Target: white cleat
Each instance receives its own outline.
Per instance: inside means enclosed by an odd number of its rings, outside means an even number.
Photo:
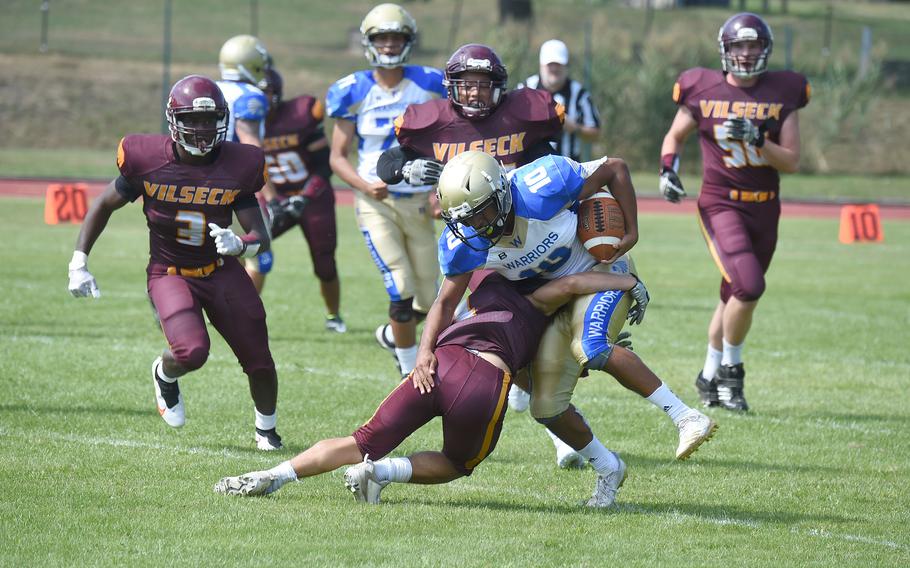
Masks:
[[[676,453],[676,459],[681,460],[685,460],[700,447],[702,443],[710,439],[714,434],[718,426],[711,418],[695,409],[690,409],[681,419],[677,426],[679,431],[679,443]]]
[[[277,482],[276,478],[267,471],[257,471],[248,473],[235,477],[226,477],[221,479],[214,487],[214,492],[226,495],[249,496],[262,496],[267,495],[277,490],[281,486]]]
[[[347,328],[345,323],[340,316],[336,315],[329,317],[327,316],[325,323],[325,330],[341,334],[346,333]]]
[[[546,430],[554,444],[556,451],[556,462],[559,468],[564,469],[584,469],[588,463],[585,457],[563,441],[550,431]]]
[[[526,391],[519,387],[513,384],[510,388],[508,396],[508,402],[509,408],[516,412],[525,412],[529,408],[531,395]]]
[[[618,490],[623,484],[626,478],[626,465],[616,453],[613,453],[618,462],[618,468],[612,472],[606,475],[598,474],[594,491],[592,495],[585,504],[587,507],[602,508],[610,507],[614,504]]]
[[[375,474],[374,463],[365,456],[364,461],[346,469],[344,473],[344,479],[345,485],[354,495],[356,501],[377,504],[380,502],[380,494],[384,487],[390,483],[388,481],[380,482],[376,479]]]
[[[182,427],[185,423],[185,410],[182,395],[179,391],[179,387],[176,381],[172,384],[177,391],[177,403],[171,407],[168,406],[162,394],[161,386],[163,382],[166,388],[172,386],[158,379],[157,371],[162,362],[162,358],[160,356],[154,360],[152,367],[152,373],[157,409],[162,418],[169,426],[177,428]]]

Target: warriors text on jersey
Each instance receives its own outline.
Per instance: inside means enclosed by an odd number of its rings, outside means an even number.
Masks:
[[[512,193],[513,208],[515,220],[511,234],[504,234],[496,245],[485,251],[476,251],[461,241],[446,227],[438,242],[438,256],[440,267],[447,277],[479,269],[490,269],[513,281],[537,277],[550,279],[590,269],[596,262],[576,237],[577,216],[573,208],[577,201],[586,177],[582,166],[571,159],[550,154],[515,170],[509,174],[509,189]]]
[[[150,258],[153,262],[182,267],[193,267],[211,264],[219,258],[213,239],[209,235],[208,223],[215,223],[222,227],[231,226],[234,209],[258,206],[254,195],[264,184],[264,156],[260,149],[250,145],[226,142],[216,149],[217,155],[213,163],[199,166],[183,164],[175,154],[172,139],[165,135],[129,135],[122,139],[118,151],[118,166],[122,177],[128,182],[129,190],[117,186],[123,197],[133,202],[142,195],[144,199],[143,208],[150,234]]]
[[[406,65],[403,80],[392,90],[383,88],[375,81],[372,70],[362,70],[342,78],[330,87],[326,99],[327,114],[337,119],[355,121],[359,159],[357,172],[364,180],[375,181],[379,179],[376,173],[376,165],[382,152],[397,145],[393,123],[396,117],[402,114],[408,106],[445,97],[446,91],[442,84],[442,73],[434,68]],[[402,193],[425,192],[431,190],[432,186],[411,186],[406,181],[389,187],[390,191]]]
[[[807,105],[810,97],[810,87],[804,75],[789,71],[764,72],[753,87],[737,87],[728,83],[722,71],[696,67],[682,73],[673,88],[673,101],[688,108],[697,122],[703,159],[703,191],[726,196],[733,188],[754,191],[777,191],[779,187],[779,174],[762,155],[761,149],[739,141],[727,140],[723,122],[730,116],[744,117],[751,120],[757,125],[766,124],[766,137],[773,142],[778,142],[782,123],[789,114]]]
[[[552,96],[547,92],[527,89],[509,92],[491,115],[480,120],[468,120],[461,116],[449,101],[439,100],[420,105],[412,105],[395,122],[397,137],[402,146],[445,163],[456,155],[469,150],[482,151],[493,156],[508,169],[527,163],[524,157],[525,152],[537,143],[555,138],[561,131],[564,118],[564,108],[553,101]]]
[[[270,180],[280,194],[286,195],[295,193],[301,190],[311,173],[326,173],[327,163],[317,163],[317,158],[307,150],[307,145],[313,141],[324,138],[322,123],[324,115],[324,106],[320,100],[311,96],[303,95],[288,101],[282,101],[276,110],[274,118],[268,120],[263,144]]]

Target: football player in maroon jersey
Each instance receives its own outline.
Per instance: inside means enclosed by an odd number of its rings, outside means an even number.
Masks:
[[[326,110],[321,100],[307,94],[283,101],[283,79],[277,71],[271,68],[266,71],[266,94],[269,98],[269,110],[267,114],[263,144],[270,179],[279,196],[268,202],[272,238],[276,238],[295,226],[300,228],[309,246],[315,274],[320,282],[320,289],[327,311],[325,326],[327,330],[342,333],[346,332],[346,326],[339,313],[340,288],[335,259],[337,240],[334,191],[330,183],[329,146],[322,123]]]
[[[720,298],[708,327],[708,351],[705,363],[695,382],[703,404],[739,411],[749,410],[743,391],[745,374],[741,354],[756,306],[765,289],[765,275],[775,250],[780,212],[779,172],[797,172],[800,156],[799,109],[809,104],[810,88],[805,76],[791,71],[766,71],[773,44],[771,28],[761,17],[751,13],[739,13],[728,19],[719,30],[718,39],[722,70],[695,68],[682,72],[673,88],[673,99],[680,107],[662,143],[661,156],[660,191],[669,202],[677,202],[686,195],[677,173],[680,152],[686,137],[698,130],[703,160],[703,183],[698,199],[699,222],[710,252],[721,273]]]
[[[271,469],[224,478],[215,485],[214,492],[233,495],[253,496],[270,494],[290,481],[331,471],[343,465],[356,464],[345,471],[345,483],[359,502],[378,503],[382,489],[391,482],[430,484],[445,483],[467,475],[494,450],[499,437],[506,409],[505,398],[514,372],[530,362],[550,315],[575,296],[610,289],[631,289],[638,281],[633,276],[596,272],[584,272],[551,281],[526,296],[520,294],[515,284],[498,275],[487,277],[470,296],[472,313],[452,324],[437,338],[434,354],[439,364],[435,381],[427,385],[414,380],[403,380],[381,404],[371,419],[350,436],[323,440],[295,457]],[[418,452],[408,457],[384,458],[410,435],[436,416],[443,416],[443,446],[441,451]],[[617,455],[609,451],[606,457],[618,464],[609,474],[600,476],[587,506],[607,507],[613,504],[618,489],[625,477],[626,468]]]
[[[564,107],[556,103],[548,92],[526,89],[506,93],[508,73],[495,51],[486,45],[468,44],[455,50],[446,65],[444,78],[449,97],[412,105],[395,121],[396,135],[400,145],[383,153],[377,166],[377,173],[385,183],[398,183],[404,180],[413,184],[436,183],[443,165],[453,157],[467,150],[483,151],[493,156],[509,170],[528,163],[541,156],[555,152],[551,143],[561,132],[564,116]]]
[[[192,75],[179,80],[170,91],[166,112],[171,135],[128,135],[121,140],[117,158],[120,174],[92,204],[79,234],[69,269],[69,289],[75,297],[101,296],[96,281],[87,268],[87,257],[114,211],[141,197],[149,231],[150,257],[147,269],[147,289],[169,346],[154,360],[151,370],[158,411],[168,425],[179,428],[185,421],[185,409],[177,378],[201,367],[209,357],[210,341],[203,312],[232,349],[248,378],[255,409],[255,441],[261,450],[274,450],[283,447],[276,430],[277,376],[269,348],[265,309],[252,283],[237,258],[248,258],[269,249],[270,238],[254,195],[264,184],[264,156],[260,148],[225,140],[229,110],[218,86],[206,77]],[[229,228],[234,213],[245,233],[240,237]]]

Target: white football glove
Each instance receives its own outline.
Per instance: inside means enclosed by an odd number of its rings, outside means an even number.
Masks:
[[[69,265],[69,282],[68,289],[74,297],[88,297],[99,298],[101,295],[100,290],[93,275],[87,269],[87,255],[80,251],[74,251],[73,257]]]
[[[233,256],[239,256],[244,252],[245,248],[244,242],[229,228],[223,228],[214,223],[209,223],[210,230],[210,236],[214,238],[217,252],[222,255]]]
[[[644,284],[636,276],[637,281],[636,285],[630,290],[630,294],[636,303],[629,309],[628,318],[630,325],[641,324],[644,318],[646,308],[650,300],[649,294]]]
[[[734,117],[728,119],[723,123],[726,133],[727,139],[741,141],[759,148],[764,145],[764,133],[762,129],[747,118]]]
[[[443,166],[440,162],[431,159],[421,158],[405,163],[402,169],[402,174],[405,181],[414,186],[427,185],[432,185],[437,183],[442,172]]]
[[[675,203],[679,203],[683,197],[687,195],[677,174],[673,169],[664,167],[660,174],[659,189],[661,194],[668,202]]]

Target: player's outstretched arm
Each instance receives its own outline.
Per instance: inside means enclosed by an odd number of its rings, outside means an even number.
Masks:
[[[451,323],[456,308],[467,289],[471,274],[466,273],[453,276],[446,276],[443,282],[438,295],[431,307],[424,323],[424,328],[420,339],[416,364],[411,376],[413,385],[423,394],[433,389],[433,376],[435,372],[436,360],[433,352],[439,335],[443,329]]]
[[[686,194],[681,181],[678,176],[679,162],[679,156],[686,138],[697,128],[697,122],[689,110],[685,107],[680,107],[663,141],[661,149],[661,162],[659,188],[661,195],[668,201],[672,203],[678,203]]]
[[[113,212],[127,204],[128,200],[117,191],[117,183],[126,184],[126,179],[118,178],[110,183],[102,194],[93,201],[87,213],[79,233],[72,258],[69,264],[69,282],[68,289],[76,297],[100,297],[100,291],[94,278],[87,268],[87,258],[94,244],[105,228]]]
[[[608,272],[588,271],[557,278],[540,287],[527,297],[536,308],[547,315],[551,315],[574,297],[609,290],[616,290],[627,291],[633,289],[639,282],[637,278],[631,275],[612,274]]]

